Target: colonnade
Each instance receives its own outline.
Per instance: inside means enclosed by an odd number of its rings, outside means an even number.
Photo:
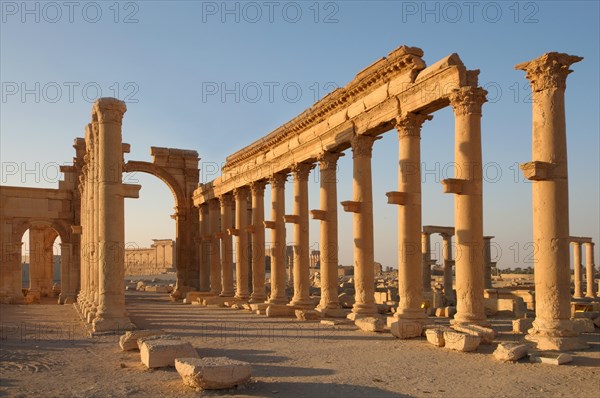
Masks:
[[[590,237],[572,237],[569,239],[573,249],[574,281],[574,298],[596,298],[596,293],[594,281],[594,272],[595,268],[594,257],[594,243]],[[586,285],[585,296],[583,295],[582,258],[582,245],[585,249],[586,269],[585,273],[586,279]]]

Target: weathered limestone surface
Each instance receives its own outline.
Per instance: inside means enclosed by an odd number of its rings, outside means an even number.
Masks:
[[[158,336],[166,334],[163,330],[157,329],[153,329],[149,330],[143,330],[127,331],[124,335],[120,337],[119,344],[122,351],[126,351],[139,349],[137,339],[141,338],[153,336]]]
[[[504,343],[500,343],[497,347],[493,354],[495,358],[501,361],[508,362],[514,362],[526,356],[528,352],[528,348],[526,344]]]
[[[173,338],[163,338],[162,336],[157,338],[149,338],[141,339],[140,353],[141,361],[147,368],[154,368],[175,366],[175,358],[198,358],[198,354],[192,345],[188,342]]]
[[[516,333],[528,333],[528,330],[532,328],[533,324],[533,319],[527,318],[523,319],[517,319],[512,321],[513,328],[513,332]]]
[[[433,345],[437,347],[445,347],[444,332],[445,330],[441,328],[434,328],[432,329],[427,329],[425,332],[426,337],[428,342]]]
[[[475,351],[479,345],[481,341],[481,337],[476,334],[470,334],[454,331],[450,331],[448,330],[443,333],[446,348],[459,351],[468,352]]]
[[[401,318],[396,318],[397,320],[391,323],[390,328],[391,333],[396,337],[401,339],[405,339],[419,337],[421,336],[423,327],[423,323],[418,320],[405,319]]]
[[[201,358],[191,357],[189,358],[179,358],[175,360],[175,367],[177,371],[182,378],[184,384],[191,387],[203,389],[227,389],[240,385],[249,381],[251,377],[251,365],[245,362],[235,360],[224,357],[211,357]]]
[[[354,320],[355,325],[361,330],[367,332],[383,332],[385,327],[384,320],[379,317],[361,317]]]

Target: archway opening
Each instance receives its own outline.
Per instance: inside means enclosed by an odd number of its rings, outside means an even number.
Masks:
[[[58,231],[49,225],[45,224],[33,224],[24,232],[21,241],[21,287],[27,302],[50,302],[55,303],[61,292],[61,246],[62,240]]]

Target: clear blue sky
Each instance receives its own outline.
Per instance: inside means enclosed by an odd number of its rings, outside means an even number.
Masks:
[[[598,1],[467,2],[407,2],[403,1],[277,2],[237,2],[151,1],[129,2],[75,2],[69,7],[62,3],[2,1],[0,34],[1,138],[2,185],[55,187],[57,166],[73,158],[72,140],[83,133],[99,90],[103,96],[117,96],[129,102],[123,128],[124,140],[133,147],[128,159],[149,160],[150,145],[198,150],[204,173],[229,155],[297,115],[336,85],[343,86],[360,70],[401,45],[421,47],[428,65],[456,51],[469,69],[481,69],[480,82],[491,93],[483,112],[483,153],[488,173],[484,187],[485,234],[495,235],[499,250],[493,254],[501,267],[527,266],[531,236],[531,186],[523,181],[516,164],[531,160],[531,104],[527,103],[530,89],[522,71],[514,71],[514,65],[553,50],[585,57],[568,77],[566,98],[569,160],[571,233],[600,241],[599,199],[599,5]],[[450,109],[437,112],[423,129],[422,158],[428,171],[423,187],[423,224],[453,225],[453,198],[443,194],[439,181],[452,171],[445,166],[453,161],[453,117]],[[397,189],[397,136],[390,131],[375,144],[373,163],[377,262],[396,267],[396,208],[386,204],[385,192]],[[138,174],[126,178],[143,184],[140,200],[127,200],[126,240],[147,247],[153,238],[174,237],[173,200],[167,187],[153,176]],[[352,264],[352,215],[340,212],[340,259],[343,264]],[[351,198],[351,155],[340,160],[339,201]],[[311,183],[310,207],[318,208],[318,182]],[[311,221],[311,242],[318,243],[318,223]],[[291,211],[291,183],[286,197]],[[231,91],[222,98],[223,88]],[[266,203],[271,199],[267,188]]]

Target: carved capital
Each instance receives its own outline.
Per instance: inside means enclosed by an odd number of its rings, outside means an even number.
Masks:
[[[270,183],[273,188],[283,188],[285,185],[286,180],[287,182],[287,173],[283,172],[279,172],[281,173],[276,173],[272,174],[269,180]]]
[[[266,187],[267,181],[265,180],[261,180],[257,181],[254,181],[250,183],[250,187],[252,194],[252,195],[256,196],[258,195],[260,196],[264,195],[265,185]]]
[[[345,154],[341,153],[331,152],[326,151],[319,154],[317,158],[319,165],[320,170],[337,170],[337,160]]]
[[[372,157],[372,149],[373,143],[380,137],[376,137],[361,135],[355,135],[351,140],[351,145],[353,153],[353,158],[360,157]]]
[[[100,98],[94,103],[93,108],[93,114],[95,114],[99,123],[112,123],[121,124],[123,116],[127,109],[125,102],[119,100],[114,98]]]
[[[220,196],[219,197],[219,202],[221,207],[230,206],[232,206],[233,200],[233,198],[231,194],[229,193],[227,193]]]
[[[581,61],[583,57],[569,55],[564,53],[551,52],[543,55],[533,60],[516,65],[514,69],[526,71],[526,77],[530,82],[533,92],[540,91],[551,88],[557,88],[566,89],[566,77],[573,71],[569,69],[571,64]]]
[[[408,113],[398,118],[396,122],[396,128],[400,137],[406,136],[413,137],[420,137],[421,128],[423,123],[427,120],[431,120],[434,116],[429,115],[410,113]]]
[[[236,199],[245,200],[247,200],[248,196],[248,187],[244,186],[236,188],[233,190],[233,194]]]
[[[294,179],[294,180],[301,181],[307,181],[311,170],[314,168],[314,164],[302,163],[296,163],[292,165],[291,169]]]
[[[481,115],[481,110],[483,103],[487,102],[486,96],[488,92],[480,87],[462,87],[452,91],[449,97],[450,103],[454,110],[455,115],[461,115],[476,114]]]

